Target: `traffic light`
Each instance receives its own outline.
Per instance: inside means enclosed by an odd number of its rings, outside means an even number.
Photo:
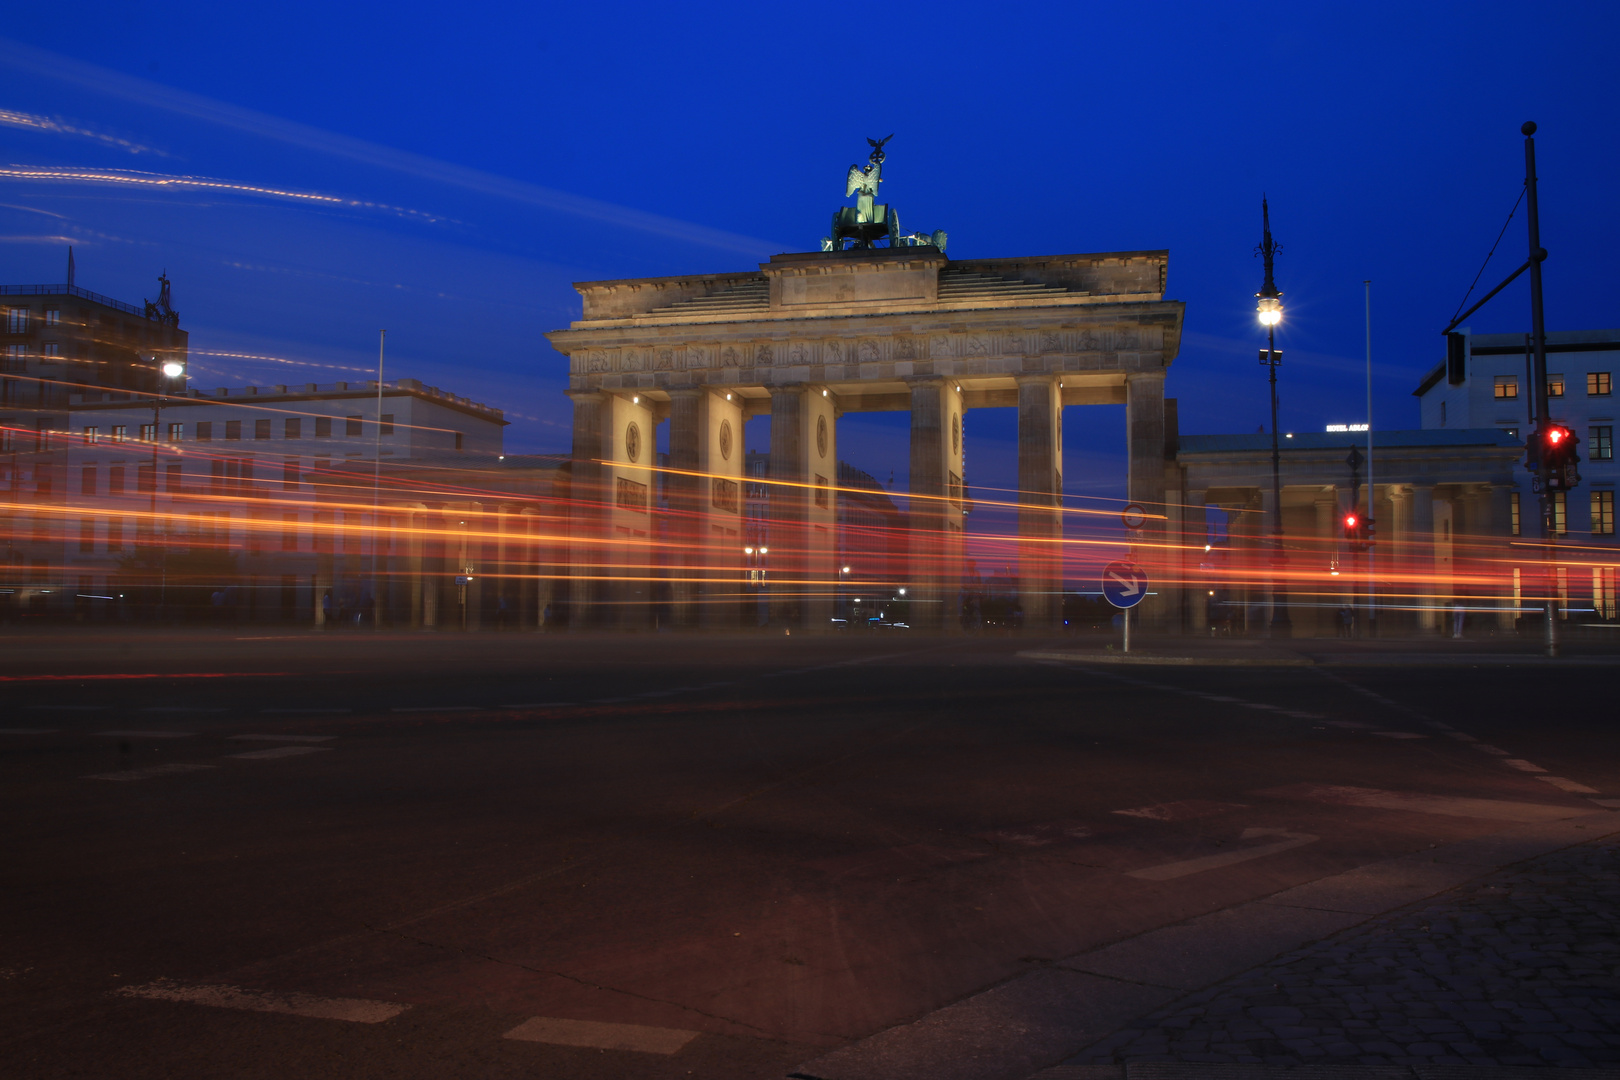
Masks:
[[[1363,530],[1363,522],[1358,512],[1353,510],[1345,513],[1342,519],[1343,535],[1347,548],[1352,551],[1359,551],[1364,549]]]
[[[1537,462],[1544,470],[1547,489],[1551,491],[1567,490],[1577,485],[1581,479],[1576,465],[1581,460],[1576,449],[1580,441],[1570,428],[1555,423],[1535,433],[1534,439]]]

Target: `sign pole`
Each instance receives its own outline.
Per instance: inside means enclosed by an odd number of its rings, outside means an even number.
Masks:
[[[1128,608],[1123,610],[1123,653],[1129,653],[1131,647],[1130,643],[1131,635],[1130,631],[1131,625],[1131,609]]]

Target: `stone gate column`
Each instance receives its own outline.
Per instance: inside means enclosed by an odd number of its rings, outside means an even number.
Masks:
[[[1172,580],[1176,564],[1166,543],[1173,534],[1167,527],[1165,469],[1166,427],[1164,388],[1165,375],[1162,371],[1127,374],[1126,385],[1127,494],[1130,501],[1141,504],[1151,516],[1141,532],[1137,546],[1138,557],[1148,571],[1151,593],[1138,606],[1137,618],[1142,627],[1163,630],[1168,599],[1174,592]]]
[[[1053,630],[1061,617],[1062,596],[1061,437],[1061,398],[1055,375],[1017,376],[1018,398],[1019,532],[1019,594],[1025,628],[1042,632]]]
[[[1207,518],[1207,489],[1186,489],[1183,494],[1184,507],[1182,517],[1182,578],[1185,594],[1188,598],[1186,632],[1196,636],[1207,636],[1209,623],[1209,576],[1200,569],[1209,558],[1203,549],[1208,539]]]
[[[834,580],[836,509],[833,494],[837,473],[836,404],[824,387],[802,385],[772,388],[770,521],[768,570],[773,622],[786,628],[809,627],[825,631],[830,625]]]
[[[609,563],[605,576],[612,582],[610,622],[620,628],[637,630],[651,627],[651,602],[657,540],[652,520],[657,509],[654,468],[656,460],[656,421],[648,401],[635,394],[617,393],[608,395],[602,413],[604,446],[601,491],[607,511],[606,550]]]
[[[908,511],[911,600],[909,607],[911,624],[922,629],[961,630],[962,480],[962,403],[954,383],[942,378],[909,379],[911,393],[910,475]]]
[[[740,601],[748,587],[743,579],[745,533],[743,488],[744,446],[742,401],[733,391],[706,387],[702,391],[700,417],[701,431],[699,469],[704,474],[697,487],[699,540],[702,574],[700,625],[710,629],[735,631],[739,627]]]
[[[607,507],[602,490],[602,467],[599,463],[606,455],[604,444],[604,415],[608,395],[594,391],[567,391],[573,403],[567,593],[568,626],[577,631],[601,625],[604,618],[606,590],[602,575],[605,566],[604,549]]]
[[[1441,624],[1434,607],[1437,590],[1434,533],[1434,484],[1414,484],[1410,504],[1410,528],[1404,540],[1406,572],[1409,584],[1408,591],[1418,608],[1418,627],[1426,631],[1435,631]]]
[[[1516,614],[1514,607],[1511,564],[1511,542],[1512,495],[1516,488],[1510,484],[1492,484],[1488,490],[1488,538],[1481,541],[1490,553],[1489,576],[1493,582],[1492,590],[1497,598],[1497,626],[1504,631],[1513,629]]]
[[[704,391],[696,388],[670,389],[669,473],[665,479],[669,508],[667,531],[673,622],[676,629],[688,629],[697,625],[698,606],[701,602],[704,565],[703,551],[708,539],[701,498],[709,486],[700,476],[704,436],[702,421]]]

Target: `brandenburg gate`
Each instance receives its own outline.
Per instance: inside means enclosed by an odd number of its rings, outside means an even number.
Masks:
[[[1063,408],[1072,405],[1125,404],[1127,411],[1128,495],[1157,515],[1166,497],[1164,376],[1179,347],[1185,305],[1164,298],[1168,252],[1146,251],[965,260],[947,259],[945,233],[901,234],[894,208],[875,202],[887,140],[873,141],[868,166],[850,166],[847,192],[857,204],[839,208],[820,251],[778,255],[754,269],[727,273],[578,283],[584,317],[547,337],[569,360],[569,395],[573,402],[570,621],[575,627],[648,625],[653,579],[667,576],[675,624],[734,629],[743,562],[744,422],[757,415],[770,415],[768,526],[773,626],[826,628],[837,589],[835,500],[838,417],[850,412],[906,410],[910,413],[909,543],[912,626],[950,629],[958,625],[964,498],[962,420],[971,408],[1017,408],[1019,588],[1026,628],[1048,628],[1061,618]],[[656,425],[670,422],[665,479],[669,521],[657,527]],[[1145,548],[1164,537],[1162,519],[1142,537]]]

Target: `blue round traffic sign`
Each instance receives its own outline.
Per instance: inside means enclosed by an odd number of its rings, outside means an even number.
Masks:
[[[1127,609],[1136,605],[1148,594],[1148,574],[1139,566],[1124,562],[1112,562],[1104,568],[1101,581],[1103,595],[1110,604],[1118,608]]]

